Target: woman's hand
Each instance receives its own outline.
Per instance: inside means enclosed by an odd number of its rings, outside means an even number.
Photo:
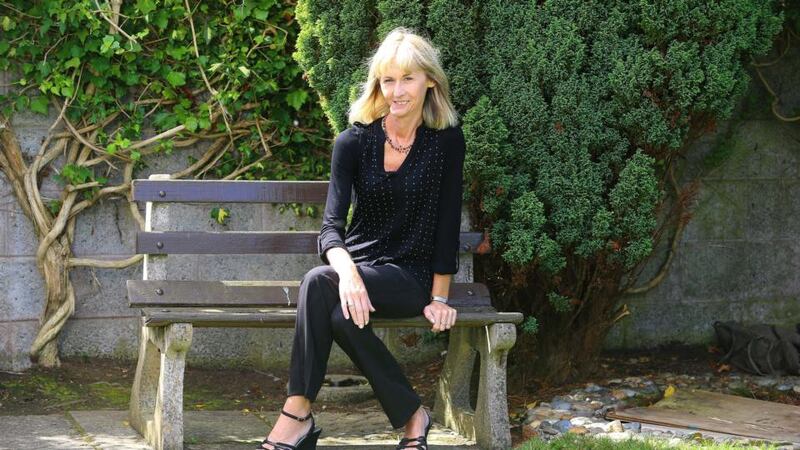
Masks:
[[[448,330],[455,324],[457,313],[455,309],[439,301],[431,301],[431,303],[424,308],[423,313],[426,318],[433,324],[431,331],[436,332]]]
[[[365,286],[362,279],[355,266],[343,276],[340,275],[339,290],[342,311],[345,319],[350,319],[351,315],[354,323],[361,329],[369,323],[369,311],[376,311],[370,300]]]

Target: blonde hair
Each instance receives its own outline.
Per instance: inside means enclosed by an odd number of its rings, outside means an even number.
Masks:
[[[436,83],[426,91],[422,114],[424,125],[433,129],[441,129],[458,125],[458,114],[451,101],[449,83],[440,62],[438,50],[427,40],[406,27],[397,27],[388,34],[374,54],[368,61],[368,79],[360,86],[360,96],[350,105],[348,121],[351,125],[357,122],[368,124],[389,113],[389,105],[385,102],[380,87],[380,78],[391,65],[395,64],[405,72],[423,71],[429,79]]]

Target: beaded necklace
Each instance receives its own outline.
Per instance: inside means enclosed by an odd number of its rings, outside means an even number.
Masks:
[[[387,116],[384,116],[381,121],[381,125],[386,138],[386,142],[388,142],[393,149],[402,154],[405,154],[409,152],[413,145],[414,140],[410,141],[412,142],[406,146],[400,146],[395,144],[390,137],[386,129],[386,124],[385,126]]]

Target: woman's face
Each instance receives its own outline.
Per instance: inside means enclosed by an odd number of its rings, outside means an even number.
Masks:
[[[395,66],[391,66],[380,78],[380,86],[384,99],[389,106],[389,113],[398,117],[403,117],[412,118],[421,117],[426,94],[429,87],[433,87],[435,83],[429,79],[423,71],[405,72],[401,69]]]

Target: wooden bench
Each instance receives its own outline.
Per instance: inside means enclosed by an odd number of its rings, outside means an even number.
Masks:
[[[127,290],[130,308],[141,308],[140,351],[130,403],[130,423],[156,449],[183,449],[183,377],[186,354],[191,345],[194,327],[247,327],[290,328],[294,326],[299,281],[199,281],[170,278],[173,255],[202,255],[212,262],[215,255],[246,254],[317,254],[317,232],[299,231],[176,231],[182,223],[179,203],[325,203],[328,183],[315,181],[196,181],[170,180],[166,175],[152,175],[149,180],[134,180],[133,199],[146,202],[146,230],[137,234],[136,252],[144,255],[143,280],[127,280]],[[511,445],[506,396],[506,357],[516,338],[516,325],[522,321],[522,314],[498,312],[492,308],[486,285],[472,282],[472,254],[482,239],[481,233],[461,232],[461,267],[450,288],[451,304],[459,310],[455,327],[449,331],[449,347],[437,390],[434,411],[436,421],[477,442],[481,448],[504,449]],[[422,316],[404,319],[370,319],[374,327],[415,327],[430,328],[431,324]],[[480,355],[480,377],[476,408],[470,406],[470,385],[476,354]]]

